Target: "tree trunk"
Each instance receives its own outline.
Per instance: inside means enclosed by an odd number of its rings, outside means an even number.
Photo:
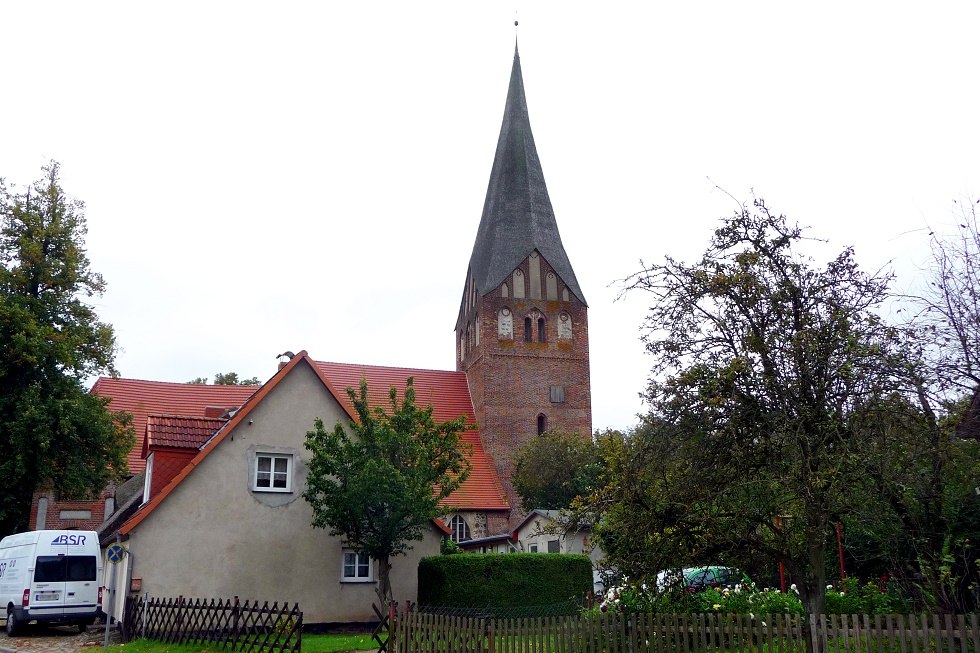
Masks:
[[[808,653],[814,653],[812,632],[809,626],[811,618],[818,619],[825,611],[826,591],[825,587],[826,579],[825,562],[826,544],[824,540],[818,536],[809,542],[807,554],[808,558],[808,569],[803,578],[799,590],[800,599],[804,606],[805,619],[806,643]],[[823,529],[818,527],[815,533],[820,533]],[[818,520],[822,525],[824,520]]]
[[[381,603],[381,607],[383,611],[387,609],[393,599],[390,581],[390,574],[391,566],[389,557],[385,556],[386,557],[378,559],[379,575],[378,584],[376,588],[377,595]]]

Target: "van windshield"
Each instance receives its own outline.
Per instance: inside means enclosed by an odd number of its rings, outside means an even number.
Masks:
[[[95,556],[39,556],[36,561],[34,578],[34,582],[66,582],[93,581],[97,580],[97,565]]]

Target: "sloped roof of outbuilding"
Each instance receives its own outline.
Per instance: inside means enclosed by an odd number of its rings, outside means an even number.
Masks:
[[[169,447],[198,449],[226,423],[228,419],[205,417],[192,417],[161,415],[148,415],[142,453],[144,460],[151,447]]]

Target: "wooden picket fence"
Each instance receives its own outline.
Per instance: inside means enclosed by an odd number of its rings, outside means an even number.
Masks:
[[[977,615],[824,615],[808,620],[792,615],[706,614],[641,614],[625,615],[616,613],[512,619],[495,618],[487,616],[453,616],[414,611],[410,606],[404,611],[392,610],[386,647],[388,653],[685,653],[715,652],[734,653],[807,653],[809,639],[812,653],[980,653],[980,626]]]
[[[237,596],[231,599],[206,599],[127,597],[121,628],[123,641],[138,639],[148,639],[177,644],[210,644],[221,650],[240,652],[285,653],[301,653],[303,616],[297,604],[290,605],[255,601],[240,602]]]

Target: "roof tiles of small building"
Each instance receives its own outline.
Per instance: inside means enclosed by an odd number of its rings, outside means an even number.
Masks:
[[[136,475],[145,469],[142,441],[145,435],[148,414],[167,415],[178,415],[190,417],[205,417],[207,408],[213,406],[240,407],[260,386],[233,386],[162,382],[131,379],[102,377],[97,380],[90,392],[111,398],[109,408],[115,411],[127,411],[133,415],[133,426],[137,439],[137,443],[127,457],[129,472]]]
[[[338,398],[349,413],[355,414],[353,404],[345,392],[346,388],[359,388],[362,378],[368,382],[368,399],[371,404],[386,408],[390,406],[388,396],[391,387],[397,388],[399,400],[403,397],[407,379],[412,376],[417,402],[419,406],[433,405],[433,418],[443,422],[465,415],[467,423],[475,425],[476,421],[465,373],[460,372],[322,362],[316,362],[317,368],[338,393]],[[470,457],[471,469],[469,477],[445,502],[446,506],[458,510],[506,510],[510,507],[496,471],[494,462],[484,449],[478,430],[474,429],[464,432],[462,440],[473,449]]]
[[[206,417],[190,417],[178,416],[150,415],[147,417],[146,434],[143,449],[144,458],[149,449],[155,447],[170,447],[198,449],[226,423],[226,419]]]

